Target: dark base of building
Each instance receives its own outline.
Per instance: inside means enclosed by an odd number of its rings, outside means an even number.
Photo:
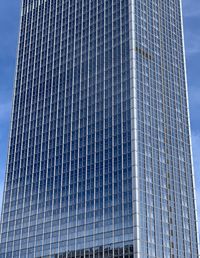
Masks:
[[[124,248],[120,247],[114,249],[109,247],[105,247],[93,248],[67,252],[63,252],[58,254],[47,255],[43,256],[36,256],[33,254],[29,254],[29,253],[25,256],[20,254],[20,257],[18,251],[13,253],[14,254],[8,254],[0,255],[0,258],[9,258],[13,257],[28,258],[134,258],[133,245],[128,245],[130,246],[125,246]]]

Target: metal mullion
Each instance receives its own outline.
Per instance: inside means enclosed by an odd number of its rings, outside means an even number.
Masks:
[[[82,47],[83,27],[83,1],[81,1],[82,14],[81,21],[81,44],[80,61],[80,83],[79,88],[80,92],[79,97],[79,114],[78,131],[78,148],[77,169],[77,190],[76,207],[76,239],[75,244],[76,248],[75,248],[77,252],[77,243],[78,233],[77,229],[78,225],[78,218],[77,220],[78,214],[78,204],[79,182],[79,163],[80,155],[79,151],[80,145],[80,130],[81,130],[80,126],[80,122],[81,106],[81,86],[82,72],[81,74],[82,68],[82,51],[83,45]]]
[[[39,193],[41,176],[41,165],[43,161],[42,160],[40,156],[40,167],[39,172],[38,189],[38,193],[37,206],[36,221],[36,225],[38,225],[39,206],[38,204],[39,198]],[[45,110],[45,104],[46,90],[46,86],[47,84],[45,79],[44,90],[44,97],[43,110]],[[44,125],[44,115],[43,113],[42,126],[42,133],[41,131],[42,135],[41,142],[42,144],[43,143],[43,139]],[[48,30],[47,46],[47,53],[48,55],[49,39],[49,32]],[[47,69],[47,59],[46,57],[46,62],[45,77],[46,79]],[[50,25],[50,13],[48,16],[48,21]],[[40,151],[42,155],[42,153],[43,146],[41,143],[41,148]],[[37,243],[35,238],[35,248],[37,248]],[[44,11],[45,9],[45,4],[44,5]],[[35,251],[34,254],[36,255]],[[44,2],[46,3],[47,1]]]
[[[133,216],[134,230],[135,230],[133,242],[134,246],[134,254],[136,258],[140,258],[141,255],[140,250],[140,224],[139,215],[140,211],[139,206],[139,173],[138,150],[138,129],[137,106],[137,101],[136,68],[137,64],[136,63],[136,24],[135,19],[136,21],[136,16],[135,11],[136,1],[129,0],[129,29],[130,37],[129,41],[130,47],[130,69],[131,73],[130,78],[130,84],[131,106],[131,135],[132,169],[132,178],[133,190],[132,194],[133,206]]]
[[[54,220],[53,219],[54,204],[55,190],[55,184],[56,166],[56,154],[57,136],[58,118],[58,114],[59,104],[58,106],[59,100],[59,87],[58,85],[57,91],[58,95],[57,98],[56,119],[56,124],[55,129],[56,127],[55,143],[54,148],[55,146],[54,157],[55,157],[54,164],[54,174],[53,176],[54,180],[53,187],[52,192],[53,190],[52,208],[52,212],[51,229],[51,235],[53,231],[52,225]],[[56,40],[57,32],[55,32],[54,37],[54,47],[53,62],[53,66],[52,71],[54,70],[54,63],[56,44]],[[57,31],[57,17],[58,15],[57,10],[58,10],[57,6],[58,2],[56,2],[56,8],[55,6],[56,11],[55,18],[55,31]],[[59,59],[59,74],[58,83],[60,79],[60,57]],[[60,49],[60,51],[59,58],[61,54],[61,42],[59,45]],[[53,78],[54,72],[52,72],[52,82],[53,82]],[[53,86],[54,88],[54,85]]]
[[[105,65],[106,57],[105,52],[106,50],[105,45],[106,39],[105,41],[106,36],[105,35],[106,15],[106,2],[104,1],[104,36],[103,41],[104,41],[103,45],[104,43],[104,66],[103,71],[104,75],[103,80],[103,101],[104,99],[103,108],[103,158],[104,156],[103,161],[103,252],[103,258],[106,256],[104,256],[105,240],[104,238],[105,234],[105,157],[106,159],[105,152],[105,118],[106,114],[105,109],[105,97],[106,99],[105,90],[105,82],[106,74]]]
[[[189,162],[191,162],[190,169],[191,174],[189,176],[188,173],[188,168],[187,171],[185,166],[185,185],[187,192],[191,192],[187,189],[191,187],[189,187],[188,184],[188,176],[192,177],[191,183],[193,187],[192,192],[194,200],[194,208],[195,226],[197,234],[197,251],[198,255],[200,254],[199,243],[199,235],[197,210],[195,184],[195,178],[193,160],[192,142],[191,139],[191,127],[190,122],[189,103],[188,93],[187,74],[186,64],[185,53],[184,33],[183,24],[182,2],[182,1],[178,1],[176,15],[178,11],[180,14],[180,29],[182,34],[181,37],[181,42],[179,43],[180,51],[180,52],[176,51],[175,51],[178,56],[178,59],[183,62],[184,71],[180,71],[180,69],[178,70],[177,77],[183,81],[184,83],[184,94],[186,101],[184,104],[182,97],[180,100],[180,104],[182,108],[185,103],[186,109],[187,109],[186,114],[186,122],[185,126],[188,126],[189,140],[189,149],[188,153],[190,154],[190,158]],[[182,226],[183,240],[185,244],[186,242],[185,238],[184,225],[184,217],[182,216]],[[190,219],[189,220],[189,235],[191,241],[191,219]],[[183,215],[183,209],[182,192],[181,194],[181,205],[182,215]],[[187,211],[190,218],[191,209],[187,206]],[[183,54],[183,60],[180,59],[182,59],[180,55],[181,50],[182,50]],[[181,162],[179,158],[179,165],[181,169]],[[178,135],[180,135],[180,131],[178,129],[177,131]],[[185,255],[185,245],[183,251]],[[178,120],[177,111],[176,113],[177,120]],[[189,200],[187,196],[187,205]],[[192,249],[191,242],[190,244],[190,248]],[[182,121],[182,125],[183,127],[183,123]],[[178,145],[180,145],[179,142]],[[180,172],[179,175],[180,177]],[[181,179],[180,182],[181,184]]]
[[[43,230],[42,236],[43,234],[43,239],[41,244],[42,248],[42,253],[44,253],[44,224],[46,221],[46,215],[45,217],[47,195],[48,171],[49,165],[48,161],[50,152],[49,148],[50,138],[50,132],[51,126],[50,128],[51,122],[51,117],[52,111],[51,113],[52,103],[52,86],[51,89],[51,96],[50,105],[49,120],[48,137],[48,146],[47,163],[46,173],[47,175],[46,180],[45,191],[45,195],[44,212]],[[54,62],[55,40],[55,35],[54,33],[53,44],[53,60],[52,62],[53,64],[51,76],[51,84],[53,80],[53,72]],[[52,0],[50,0],[50,14],[52,11],[54,6],[53,5],[54,1]],[[55,21],[54,28],[55,30],[56,22],[56,14],[55,14],[54,23]],[[51,20],[50,15],[49,20],[49,21]],[[54,15],[54,13],[51,14]],[[56,13],[58,12],[54,12]],[[51,222],[52,224],[52,221]]]
[[[159,89],[157,81],[154,79],[152,79],[155,85],[155,90],[156,98],[159,99],[160,92]],[[152,109],[156,114],[156,122],[157,124],[158,116],[158,100],[157,103],[153,105],[152,104]],[[151,71],[153,72],[154,67],[155,69],[156,70],[160,70],[156,68],[158,67],[158,64],[154,63],[153,63],[150,67]],[[156,41],[157,36],[156,39],[154,36],[154,39],[151,32],[151,35],[152,39],[154,46],[155,44],[157,48],[158,42],[158,38]],[[162,185],[161,174],[159,174],[159,181],[160,185],[159,186],[159,191],[161,192],[162,187],[160,186]],[[159,166],[158,161],[157,162],[155,158],[152,160],[154,160],[153,167],[155,167],[155,165]],[[154,7],[152,11],[153,18],[155,15],[155,10],[159,9],[155,7]],[[155,237],[155,244],[158,240],[159,242],[159,238],[157,238],[157,236],[156,231],[154,235]],[[154,22],[154,19],[153,22],[153,26],[157,26],[159,23],[157,18],[157,23]],[[160,201],[159,209],[162,210],[162,204]],[[158,255],[160,255],[156,253],[158,252],[156,251],[159,249],[155,248],[155,254]],[[160,220],[162,217],[162,212],[160,212],[160,216],[159,214]],[[156,130],[155,125],[152,126],[153,130]],[[157,144],[158,148],[159,150],[159,139]],[[155,198],[154,196],[153,202],[155,203]],[[160,244],[162,244],[161,242]]]
[[[171,173],[170,173],[173,180],[173,184],[171,187],[170,178],[167,181],[167,188],[170,183],[170,189],[168,189],[168,195],[173,197],[175,205],[174,210],[176,210],[176,204],[177,200],[176,199],[176,195],[172,195],[174,194],[170,191],[173,190],[175,193],[174,174],[172,171]],[[173,226],[176,227],[177,223],[177,214],[174,214],[174,217],[173,215],[173,211],[172,213],[171,208],[173,200],[168,200],[168,212],[170,216],[172,216],[176,219],[173,222],[172,226],[169,227],[169,232],[171,232],[175,233],[173,227]],[[170,31],[173,32],[172,23],[173,22],[172,19],[171,20],[173,13],[171,9],[170,8],[168,15],[169,15],[169,19],[168,23],[170,27]],[[168,149],[166,153],[168,154],[167,160],[170,160],[170,154],[172,154],[172,144],[170,143],[171,139],[170,140],[171,136],[169,136],[169,143],[170,147],[168,147]],[[171,89],[168,89],[169,94],[169,107],[170,105],[170,101],[172,101],[172,97],[171,94],[173,90],[173,85],[174,87],[173,83]],[[169,239],[170,241],[170,248],[173,242],[174,245],[174,243],[173,238],[170,233]],[[170,116],[172,116],[171,111],[172,113],[172,108],[170,107],[168,111],[167,117]],[[171,249],[170,251],[171,255],[174,254],[175,249],[169,248]],[[167,60],[167,69],[170,64],[170,60]],[[171,62],[173,62],[174,58],[170,55]],[[173,128],[173,126],[169,120],[170,124],[170,128],[174,129]],[[172,68],[175,75],[175,70],[173,65]],[[168,51],[170,50],[169,45],[167,43]],[[177,243],[175,243],[176,248],[177,247]],[[168,164],[168,168],[169,170],[169,166]],[[173,47],[172,50],[173,52]],[[171,13],[172,15],[170,15]],[[173,163],[172,161],[171,163]],[[176,17],[176,14],[175,15]],[[171,74],[171,71],[170,72]],[[175,113],[176,115],[176,112]],[[173,168],[173,165],[172,166]],[[173,169],[172,170],[173,172]]]
[[[34,10],[32,10],[31,19],[31,27],[30,32],[31,34],[29,42],[28,58],[28,62],[27,66],[29,66],[30,60],[30,49],[31,42],[30,44],[32,33],[32,26],[33,14]],[[25,192],[26,188],[25,187],[26,183],[27,171],[27,166],[26,168],[25,182],[24,186],[23,201],[23,205],[22,210],[23,212],[25,200]],[[25,99],[24,114],[24,118],[25,116],[26,107],[27,101],[27,93]],[[28,81],[28,70],[27,68],[26,81],[26,87],[27,89]],[[23,122],[22,139],[21,143],[22,142],[23,144],[23,135],[25,127],[24,126],[24,120]],[[25,44],[26,40],[27,31],[25,31],[25,38],[24,42]],[[19,188],[20,180],[18,183],[18,189],[17,198],[19,193]],[[31,117],[30,115],[29,124],[29,128],[30,126],[31,121]],[[26,160],[28,160],[28,152],[27,150],[27,155]],[[22,237],[23,239],[22,231],[21,232],[21,236],[20,241]],[[21,97],[21,93],[22,87],[21,85],[20,95]],[[22,150],[21,148],[21,152],[20,156],[22,156]],[[20,161],[20,170],[21,168],[21,159]],[[21,222],[21,231],[22,229],[22,221]],[[29,143],[29,139],[27,149],[28,150]],[[16,227],[16,219],[15,221],[15,229]],[[25,248],[28,248],[28,243],[27,241],[27,247]],[[23,66],[24,64],[24,58],[23,60]],[[27,23],[26,25],[26,30],[27,28]],[[32,98],[31,96],[31,100],[32,102]],[[20,243],[20,247],[22,247],[21,245]],[[20,248],[19,253],[21,250]],[[28,12],[27,15],[28,17]],[[21,170],[20,173],[21,175]],[[23,216],[22,220],[23,218],[24,218]],[[18,118],[19,120],[19,117]],[[20,176],[19,177],[20,179]],[[18,198],[17,199],[18,201]],[[16,210],[17,212],[17,209]]]
[[[39,12],[37,12],[37,18],[36,31],[35,46],[37,45],[38,24],[39,16]],[[31,98],[31,105],[30,103],[31,108],[29,109],[31,109],[30,114],[32,113],[33,103],[32,105],[33,99],[33,91],[32,89]],[[29,129],[28,132],[30,138],[31,124],[31,120],[32,116],[30,115],[29,125]],[[30,141],[28,137],[27,157],[27,162],[28,160],[28,152]],[[34,62],[33,74],[33,78],[32,78],[34,82],[35,63]],[[28,166],[26,166],[26,172],[25,181],[27,177]],[[24,210],[25,195],[25,191],[24,194],[23,208]],[[26,251],[28,255],[28,240],[27,242],[27,251]],[[30,209],[29,211],[29,224],[30,222]],[[28,228],[28,235],[27,240],[29,237],[29,225]],[[31,27],[33,26],[33,22],[31,22]],[[32,16],[34,11],[32,8]],[[26,180],[24,185],[25,186],[26,184]],[[39,9],[39,4],[37,8]],[[28,81],[27,79],[27,83],[28,85]],[[33,161],[33,165],[34,167],[34,163]],[[24,190],[26,189],[24,186]],[[31,200],[31,196],[30,194],[30,198]],[[30,202],[30,206],[31,208],[31,204]],[[34,59],[36,56],[35,54]],[[21,248],[23,248],[22,245]],[[36,131],[35,132],[36,134]],[[23,238],[23,235],[22,236]]]
[[[159,53],[161,50],[161,46],[160,48],[162,39],[160,36],[159,41]],[[160,17],[158,17],[158,22],[159,28],[161,31],[160,24],[161,24]],[[161,10],[160,2],[158,0],[158,11]],[[162,251],[163,253],[164,240],[162,235]],[[161,212],[161,220],[163,221],[163,212]],[[160,92],[163,98],[163,94],[162,91],[159,90],[159,94]],[[162,71],[162,67],[160,64],[160,71]],[[161,225],[161,229],[163,232],[163,225]],[[162,211],[162,203],[160,206],[161,211]],[[158,162],[159,167],[160,167],[160,163]],[[157,107],[159,110],[158,104]],[[160,59],[162,58],[160,57],[159,57]],[[162,188],[161,189],[162,191]]]
[[[40,79],[41,71],[40,69],[39,75],[38,79],[39,78],[38,86],[39,85],[40,85]],[[34,148],[34,152],[33,156],[35,157],[35,145]],[[40,3],[38,5],[38,10],[39,12]],[[44,18],[43,16],[43,20],[42,27],[44,24]],[[36,124],[35,128],[37,128],[37,119],[36,120]],[[38,111],[38,101],[37,103],[37,113]],[[40,87],[38,87],[38,94],[39,92]],[[40,54],[42,52],[42,48],[41,47]],[[36,137],[36,130],[35,132],[35,139]],[[34,181],[33,182],[33,178],[32,181],[31,185],[32,185]],[[37,27],[37,32],[38,30],[38,25]],[[41,64],[41,59],[40,61],[40,66]],[[34,163],[33,161],[33,165],[34,167]],[[39,95],[37,96],[39,97]],[[39,98],[38,99],[39,102]],[[37,118],[37,116],[35,117]],[[38,16],[39,18],[39,15]],[[43,43],[43,40],[42,41]],[[42,46],[42,43],[41,44]],[[37,114],[38,116],[38,113]],[[32,190],[31,191],[32,193]]]
[[[166,48],[167,46],[165,45],[163,39],[162,41],[163,35],[162,37],[163,28],[165,25],[166,21],[165,16],[166,11],[165,10],[165,4],[163,7],[162,2],[159,1],[160,12],[161,13],[159,14],[163,16],[159,16],[159,27],[161,34],[160,48],[161,52],[160,51],[161,57],[160,55],[161,63],[161,73],[162,87],[162,105],[164,121],[164,127],[166,124],[168,116],[166,115],[166,111],[167,103],[166,98],[167,94],[165,93],[169,92],[166,90],[165,77],[165,70],[166,62],[169,60],[166,60],[163,54],[162,49],[166,50],[167,52]],[[164,130],[163,132],[164,136],[166,153],[165,154],[165,159],[166,157],[168,152],[167,133],[168,133],[167,130]],[[170,205],[169,196],[170,190],[167,190],[167,202],[168,206]],[[171,217],[169,212],[167,212],[168,219],[170,222]],[[171,179],[171,176],[169,172],[169,176],[167,179],[167,184],[170,177]],[[165,21],[164,26],[163,26],[162,19],[164,19]],[[170,223],[168,223],[168,228],[170,232]],[[168,239],[170,246],[170,235]],[[163,241],[164,239],[164,234],[163,236]],[[163,247],[164,245],[166,243],[163,243]],[[162,228],[163,230],[163,227]]]
[[[40,70],[38,80],[39,81],[38,84],[39,85],[38,90],[38,99],[36,111],[37,113],[36,117],[35,136],[35,140],[37,136],[37,126],[38,110],[39,95],[40,83],[40,78],[41,68]],[[29,224],[28,229],[29,227],[28,234],[28,239],[30,235],[30,213],[29,215]],[[33,184],[34,180],[33,182],[33,178],[32,176],[31,189],[31,198],[32,196]],[[34,153],[33,155],[35,161],[35,156],[36,144],[34,147]],[[38,28],[38,23],[39,15],[38,13],[37,26],[37,30],[36,34],[37,36]],[[39,3],[37,7],[38,8],[38,12],[39,14],[40,3]],[[30,207],[31,209],[32,198],[31,199],[30,203]],[[44,16],[43,18],[42,27],[44,24]],[[41,47],[40,53],[41,55],[42,49]],[[40,60],[40,66],[41,64],[41,58]],[[34,166],[34,160],[33,162],[33,168]],[[43,37],[41,41],[42,42],[43,42]],[[30,129],[29,127],[29,131],[30,133]],[[42,45],[42,43],[40,44]],[[37,43],[37,40],[36,41]]]
[[[52,68],[51,73],[51,87],[54,88],[54,75],[55,59],[56,45],[57,27],[57,20],[58,12],[57,14],[58,9],[57,7],[58,3],[56,0],[55,4],[56,3],[53,7],[55,11],[55,16],[54,20],[55,24],[54,25],[54,36],[53,43],[54,41],[53,52]],[[54,202],[55,188],[55,175],[56,159],[56,155],[57,131],[57,121],[56,119],[56,124],[55,128],[56,128],[55,142],[54,149],[55,147],[54,156],[54,163],[53,174],[54,172],[53,179],[53,189],[51,189],[52,193],[52,197],[51,202],[52,202],[51,215],[51,229],[50,234],[52,234],[53,215]],[[47,140],[51,141],[50,135],[51,137],[51,122],[53,121],[52,118],[52,112],[50,112],[49,129],[49,139]],[[45,245],[44,241],[45,239],[44,234],[45,226],[43,229],[43,256],[44,254],[44,245]],[[51,103],[50,110],[52,110],[53,94],[51,90]],[[49,149],[48,147],[48,158],[50,157],[49,153],[50,155],[51,145]],[[56,117],[57,119],[58,115],[58,106],[57,104],[56,113],[57,111]],[[46,190],[47,190],[48,178],[47,176],[46,181]],[[57,99],[57,103],[59,103],[59,95],[58,93]],[[50,244],[50,254],[51,252],[51,242]],[[52,5],[54,2],[55,1],[52,1]],[[58,88],[57,91],[58,92],[59,92]],[[46,191],[46,195],[47,193],[48,191]],[[59,61],[60,63],[60,60]],[[51,168],[52,170],[52,167]],[[48,172],[48,169],[47,170]],[[51,175],[51,172],[50,173]]]
[[[67,11],[68,17],[67,15],[68,20],[67,27],[68,25],[67,34],[67,42],[66,59],[66,66],[65,73],[66,73],[65,75],[67,76],[67,72],[68,56],[68,50],[69,34],[69,24],[70,8],[70,1],[67,1],[68,5],[68,13]],[[65,137],[65,132],[64,134],[65,130],[66,116],[66,105],[67,93],[66,95],[67,90],[65,90],[64,110],[64,114],[63,129],[63,145],[64,147]],[[61,196],[60,205],[62,209],[62,186],[63,174],[67,172],[64,172],[63,167],[63,161],[62,163],[62,171],[61,188]],[[65,80],[65,88],[67,88],[67,80]],[[62,213],[61,211],[60,220],[62,217]],[[63,151],[62,156],[64,153]],[[60,225],[59,228],[61,229]],[[63,18],[64,20],[64,17]]]
[[[88,25],[89,23],[88,34],[88,54],[87,59],[88,57],[87,81],[87,104],[86,117],[87,121],[86,126],[86,168],[85,185],[85,234],[86,235],[87,216],[87,168],[88,164],[87,160],[88,154],[88,121],[89,105],[88,107],[89,99],[89,78],[90,74],[89,69],[90,57],[89,52],[90,54],[90,19],[91,5],[91,1],[89,1],[89,9],[88,14],[89,12],[88,18],[89,20]],[[86,236],[85,236],[84,237],[84,246],[86,245]],[[84,252],[84,257],[86,257],[86,255]],[[85,249],[86,252],[86,246],[84,249]]]
[[[143,177],[147,177],[147,165],[146,165],[148,161],[147,155],[145,155],[145,151],[147,151],[147,146],[146,133],[148,129],[148,127],[146,121],[146,114],[144,114],[144,120],[145,118],[144,125],[144,144],[145,148],[144,155],[144,164],[145,168],[144,172]],[[145,61],[142,57],[141,63],[142,69],[142,73],[145,79],[146,66],[145,65]],[[148,208],[147,204],[145,204],[145,208],[146,222],[147,225],[151,223],[149,220],[148,215]],[[143,91],[143,106],[144,112],[142,113],[145,113],[147,105],[145,103],[145,95]],[[143,41],[145,33],[145,28],[147,31],[148,27],[148,24],[147,27],[141,29],[141,32],[140,32],[142,36],[141,37]],[[146,180],[144,178],[145,185],[145,199],[147,199],[148,191]],[[147,12],[147,18],[149,15],[149,9],[148,2],[147,0],[145,1],[145,5]],[[149,239],[147,239],[147,252],[148,256],[150,255],[149,246]],[[147,51],[148,45],[146,47],[146,42],[144,47],[143,45],[142,48],[145,49],[145,51]],[[147,229],[147,237],[149,233],[150,233],[148,227]],[[150,101],[151,101],[149,97],[149,109],[151,104]],[[150,40],[148,37],[148,44]],[[143,23],[144,25],[145,27],[145,23]],[[149,81],[149,77],[148,75],[148,79]],[[152,180],[153,182],[153,177]],[[143,180],[142,178],[141,180]],[[139,165],[140,167],[140,164]]]
[[[41,56],[42,50],[43,36],[41,40],[40,58],[40,65],[39,63],[40,70],[38,80],[38,90],[37,94],[38,94],[36,113],[37,111],[36,119],[36,123],[35,128],[36,128],[35,132],[35,136],[34,136],[36,140],[37,134],[37,127],[38,121],[37,123],[38,114],[38,110],[39,96],[40,84],[41,68]],[[39,0],[38,7],[37,5],[38,11],[37,15],[36,36],[36,43],[37,41],[38,26],[39,14],[39,10],[41,5],[40,2],[42,0]],[[30,213],[29,215],[28,238],[30,237],[30,221],[31,223],[30,217]],[[32,176],[31,189],[31,198],[32,196],[33,186],[34,180],[33,182],[33,178]],[[44,15],[43,17],[42,26],[42,35],[43,33],[44,19]],[[34,147],[34,151],[33,155],[35,159],[36,144]],[[33,163],[33,170],[34,172],[34,167],[35,165],[33,161]],[[32,198],[31,199],[30,208],[32,203]],[[29,133],[31,128],[29,126]],[[35,62],[34,64],[34,70],[35,68]],[[35,245],[34,248],[35,250]],[[34,82],[34,79],[33,80]],[[29,253],[28,254],[29,256]]]
[[[114,191],[114,175],[115,171],[114,170],[115,166],[114,150],[115,146],[114,142],[115,138],[115,132],[114,128],[115,128],[114,118],[115,114],[114,101],[114,65],[115,67],[114,60],[114,30],[113,26],[114,16],[114,10],[113,6],[114,4],[114,0],[111,0],[112,4],[111,3],[112,9],[111,7],[112,25],[112,33],[111,31],[112,39],[112,67],[111,65],[112,71],[112,75],[111,79],[112,83],[111,82],[112,92],[112,130],[112,208],[111,206],[112,212],[112,237],[113,241],[111,245],[112,245],[112,255],[114,258],[114,198],[115,200]],[[110,208],[111,207],[107,208],[110,209]],[[109,190],[108,193],[109,195]]]
[[[65,113],[66,100],[67,96],[66,95],[66,88],[65,86],[65,91],[64,96],[65,94],[64,103],[64,113],[63,124],[62,141],[62,155],[61,172],[61,183],[60,190],[61,188],[60,197],[60,203],[59,207],[60,211],[59,222],[59,231],[60,233],[61,231],[61,227],[62,209],[62,193],[63,183],[62,185],[63,180],[63,176],[64,172],[63,167],[63,161],[64,143],[65,121],[65,117],[66,111]],[[59,70],[59,76],[60,74],[60,69],[62,64],[61,59],[62,61],[62,53],[63,35],[63,27],[64,15],[64,11],[65,1],[62,0],[63,3],[62,3],[61,28],[61,45],[60,49]],[[68,10],[68,18],[69,16],[69,3],[67,0]],[[68,25],[67,23],[68,29],[69,27],[69,17],[68,19]],[[66,69],[67,67],[67,55],[66,57]],[[69,29],[67,31],[67,40],[68,38],[68,31]],[[57,249],[60,250],[60,247]],[[66,77],[66,73],[67,73],[66,71],[65,75]],[[61,234],[59,233],[60,235],[61,237]],[[59,250],[58,252],[60,252]],[[67,72],[67,69],[66,70]]]
[[[70,132],[70,156],[69,163],[70,161],[69,168],[69,180],[68,197],[68,224],[67,222],[68,228],[68,242],[69,240],[69,221],[70,217],[69,213],[70,199],[70,194],[71,186],[70,188],[71,178],[71,174],[72,152],[72,141],[73,123],[73,109],[74,87],[74,73],[75,73],[74,69],[75,51],[76,33],[76,19],[77,5],[77,1],[79,0],[72,0],[70,1],[75,1],[75,11],[74,26],[73,37],[74,35],[73,44],[73,58],[72,63],[73,61],[73,68],[72,66],[73,71],[72,86],[72,91],[71,108],[71,115]]]
[[[122,24],[123,26],[122,19],[122,5],[120,1],[120,3],[120,39],[120,53],[121,51],[120,59],[121,59],[120,63],[121,63],[120,67],[121,81],[120,80],[121,86],[121,136],[122,138],[121,143],[122,163],[122,174],[121,178],[122,194],[122,219],[123,241],[123,251],[124,249],[124,230],[125,232],[124,223],[124,190],[123,185],[124,179],[123,175],[124,171],[124,164],[123,159],[124,151],[123,147],[124,143],[123,131],[124,133],[123,126],[124,118],[123,113],[124,109],[123,111],[123,71],[122,67],[123,65],[122,44]],[[124,255],[124,250],[123,253]]]
[[[94,88],[95,86],[95,101],[94,99],[95,107],[95,122],[94,120],[95,126],[95,136],[94,145],[95,143],[94,152],[94,210],[93,231],[93,257],[95,257],[95,245],[94,247],[95,239],[95,232],[96,210],[96,174],[96,164],[97,146],[97,132],[96,128],[97,118],[97,82],[98,72],[97,68],[98,62],[97,63],[98,49],[98,42],[97,44],[98,38],[98,0],[97,0],[96,13],[96,47],[95,45],[96,57],[95,55],[96,62],[95,67],[96,65],[95,83]]]
[[[146,51],[150,52],[150,44],[153,44],[154,42],[153,40],[153,43],[151,37],[152,36],[148,37],[148,41],[147,43],[145,42],[146,47],[147,49]],[[155,173],[153,173],[152,178],[153,186],[151,187],[152,191],[152,192],[154,191]],[[147,60],[143,61],[144,71],[145,72],[147,68],[146,63],[147,65]],[[155,230],[155,221],[154,219],[154,222],[150,221],[149,222],[147,221],[148,224],[152,226],[152,224]],[[152,111],[152,97],[150,96],[151,97],[150,102],[149,109],[151,113]],[[154,216],[154,218],[156,218],[155,207],[154,205],[152,208]],[[146,134],[146,138],[145,136],[146,141],[145,143],[146,147],[146,151],[148,148],[147,137],[147,133]],[[148,118],[150,119],[150,127],[152,131],[152,118]],[[147,22],[146,26],[147,31],[149,31],[149,23]],[[150,75],[148,75],[148,80],[150,81],[152,80],[152,76]],[[150,74],[151,69],[151,65],[149,65],[148,67],[148,71]],[[156,247],[154,241],[154,247],[155,255],[157,252]],[[153,193],[153,199],[153,203],[155,203],[155,194]],[[147,8],[150,9],[149,5],[148,4],[148,0],[146,3]],[[153,161],[152,160],[153,156],[152,154],[151,161],[151,166],[153,165]],[[146,177],[149,172],[147,171],[145,171],[145,175]],[[154,238],[156,239],[155,231],[154,232]],[[151,14],[152,10],[149,10],[149,14]],[[145,166],[147,164],[146,162],[147,158],[145,157],[146,158],[145,162]],[[149,17],[153,18],[153,14]],[[152,233],[151,229],[149,233],[152,234]],[[144,131],[147,132],[147,131],[148,129]],[[148,249],[149,252],[149,247],[147,247]],[[148,17],[147,16],[147,20],[148,21]],[[146,194],[147,196],[147,192],[146,190]],[[153,94],[151,93],[150,93],[151,95]],[[146,178],[145,181],[146,183]],[[155,93],[155,90],[154,91]],[[151,151],[152,153],[152,150]]]
[[[61,35],[60,46],[59,65],[59,75],[58,82],[60,82],[60,71],[61,57],[62,49],[61,51],[62,43],[62,39],[63,35],[62,31],[63,21],[63,3],[62,1],[62,5],[61,26]],[[56,156],[57,151],[56,149],[57,143],[57,139],[58,123],[58,118],[59,112],[58,114],[59,106],[59,105],[57,105],[57,112],[56,116],[57,118],[56,123],[56,127],[55,146],[55,150],[54,157],[57,157]],[[59,93],[59,85],[57,90],[58,94],[57,99],[57,104],[60,104],[59,103],[60,96]],[[56,158],[55,158],[54,171],[54,177],[55,179],[56,171]],[[52,214],[53,216],[54,201],[54,197],[52,200]],[[51,226],[51,238],[52,236],[53,231],[52,228],[52,224]],[[51,253],[52,251],[52,243],[50,243],[51,247]],[[59,222],[59,227],[58,231],[60,231],[60,224]],[[56,20],[57,22],[57,11],[56,13]],[[54,183],[53,187],[55,187],[55,181],[54,179]],[[58,248],[58,254],[59,252],[59,246]],[[57,9],[57,4],[56,6],[56,11]],[[55,34],[55,39],[56,37],[56,32]],[[52,219],[51,223],[53,221]],[[62,174],[62,169],[61,172]],[[56,22],[55,23],[56,26]],[[54,42],[55,44],[55,41]],[[53,190],[54,192],[54,189]],[[55,195],[55,192],[54,193]]]

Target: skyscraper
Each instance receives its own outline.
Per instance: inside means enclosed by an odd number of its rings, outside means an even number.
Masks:
[[[197,221],[195,203],[187,93],[187,86],[185,69],[181,1],[177,0],[22,0],[21,21],[9,149],[1,220],[0,249],[0,258],[16,258],[49,257],[54,258],[77,257],[174,258],[199,258],[198,247]]]

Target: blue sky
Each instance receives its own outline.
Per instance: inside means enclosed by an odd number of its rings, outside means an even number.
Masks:
[[[15,64],[18,35],[19,22],[20,4],[20,0],[14,0],[10,1],[6,0],[1,0],[0,7],[0,33],[1,37],[0,44],[0,204],[2,197],[4,176],[5,172],[7,151],[9,132],[13,84],[15,72]],[[189,90],[190,110],[191,124],[192,132],[193,150],[196,184],[197,201],[200,218],[200,175],[199,177],[200,169],[200,117],[199,113],[200,109],[200,34],[200,0],[183,0],[183,6],[185,34],[186,57],[187,63],[188,86]]]

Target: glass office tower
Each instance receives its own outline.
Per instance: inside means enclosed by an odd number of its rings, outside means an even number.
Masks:
[[[100,257],[139,258],[198,258],[197,220],[194,193],[194,182],[192,165],[186,77],[185,69],[181,4],[180,0],[23,0],[22,5],[19,45],[7,168],[1,221],[0,248],[0,258],[84,258]]]

